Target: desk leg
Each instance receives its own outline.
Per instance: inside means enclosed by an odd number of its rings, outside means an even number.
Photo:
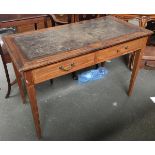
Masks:
[[[37,136],[39,138],[41,138],[41,130],[40,126],[39,113],[38,109],[36,96],[35,85],[33,83],[33,77],[31,73],[32,72],[26,72],[25,74],[24,72],[25,81],[28,95],[31,107],[31,109],[35,125]]]
[[[13,63],[13,66],[15,73],[18,85],[20,93],[23,103],[25,103],[25,98],[24,91],[22,85],[21,76],[17,69],[16,68],[16,67]]]
[[[139,50],[135,52],[134,61],[132,72],[130,82],[128,93],[129,96],[131,96],[133,89],[136,78],[139,70],[140,61],[142,57],[142,50]]]

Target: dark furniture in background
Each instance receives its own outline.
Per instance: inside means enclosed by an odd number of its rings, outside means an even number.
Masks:
[[[15,31],[13,28],[8,28],[10,29],[6,29],[0,30],[0,53],[2,61],[4,68],[5,73],[7,81],[8,86],[7,90],[8,88],[5,98],[8,98],[10,94],[11,88],[12,85],[16,83],[16,80],[15,80],[12,82],[11,82],[8,70],[7,68],[7,64],[10,63],[11,63],[11,59],[7,51],[3,45],[2,37],[5,35],[11,34],[16,32]]]
[[[146,47],[144,55],[142,59],[141,66],[146,69],[152,70],[155,69],[155,17],[153,21],[152,19],[148,21],[146,26],[145,28],[150,30],[154,32],[154,34],[152,34],[149,38],[148,42],[147,43],[147,47]]]
[[[141,68],[148,69],[155,69],[155,35],[153,34],[148,41],[147,45],[145,49],[144,54],[141,61],[140,66]],[[150,24],[155,21],[155,14],[115,14],[114,16],[118,18],[122,19],[126,21],[128,21],[132,19],[134,19],[138,21],[140,27],[144,27],[150,29]],[[132,71],[134,59],[134,54],[130,54],[128,58],[128,66]],[[150,30],[155,30],[155,26],[152,25],[152,29]]]

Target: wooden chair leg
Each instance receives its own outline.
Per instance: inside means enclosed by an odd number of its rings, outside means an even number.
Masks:
[[[104,67],[105,66],[105,62],[101,62],[101,67]]]
[[[3,64],[5,72],[8,85],[8,88],[5,98],[8,98],[10,96],[11,88],[11,84],[9,75],[8,71],[7,66],[5,63],[5,61]]]
[[[129,55],[128,68],[132,71],[134,64],[133,65],[135,57],[135,53],[131,53],[133,54],[129,54]]]
[[[101,62],[101,67],[104,67],[105,63],[106,62]],[[99,68],[99,64],[96,64],[95,67],[95,69],[98,69]]]
[[[9,98],[11,90],[11,86],[8,82],[8,88],[7,93],[5,97],[5,98]]]
[[[96,64],[95,67],[95,69],[98,69],[99,68],[99,64]]]
[[[53,82],[53,79],[50,79],[50,83],[52,86]]]
[[[21,75],[20,74],[16,68],[14,64],[13,65],[14,69],[17,81],[20,93],[23,103],[25,103],[25,96],[24,91],[22,85]]]
[[[72,75],[73,80],[78,80],[78,77],[76,72],[73,72]]]
[[[7,83],[8,84],[8,90],[7,90],[7,94],[6,95],[5,98],[8,98],[10,96],[10,92],[11,92],[11,82],[10,82],[9,72],[8,72],[7,66],[5,62],[4,56],[3,54],[2,51],[1,52],[2,63],[3,63],[4,69],[5,70],[5,75],[6,75]],[[1,49],[0,49],[1,50]]]
[[[12,83],[11,81],[11,86],[17,83],[17,82],[16,78]]]

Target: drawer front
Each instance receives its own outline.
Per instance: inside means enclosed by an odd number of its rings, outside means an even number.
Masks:
[[[91,53],[93,54],[90,54],[83,56],[78,57],[64,61],[63,61],[59,63],[54,64],[42,67],[43,68],[40,68],[33,70],[34,83],[36,84],[47,80],[50,79],[61,76],[62,75],[64,75],[80,69],[88,67],[94,65],[94,61],[95,53]]]
[[[112,59],[113,58],[120,57],[118,56],[124,55],[128,53],[130,53],[141,48],[141,40],[136,40],[134,41],[133,41],[126,43],[114,46],[115,47],[111,47],[104,50],[99,50],[101,51],[96,52],[96,57],[95,62],[98,63],[108,60]]]

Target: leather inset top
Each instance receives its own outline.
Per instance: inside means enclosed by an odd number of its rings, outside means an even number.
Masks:
[[[72,24],[61,26],[61,28],[55,29],[47,29],[46,31],[40,32],[35,32],[30,34],[26,34],[20,35],[15,37],[15,42],[20,48],[24,55],[28,60],[32,60],[37,58],[42,57],[49,55],[53,55],[61,53],[59,52],[69,51],[90,45],[93,43],[100,42],[104,42],[105,40],[109,40],[120,36],[129,34],[134,33],[138,31],[139,33],[140,29],[138,27],[130,28],[124,24],[110,19],[112,18],[103,18],[102,20],[100,19],[94,19],[87,21],[79,22],[81,23]]]

